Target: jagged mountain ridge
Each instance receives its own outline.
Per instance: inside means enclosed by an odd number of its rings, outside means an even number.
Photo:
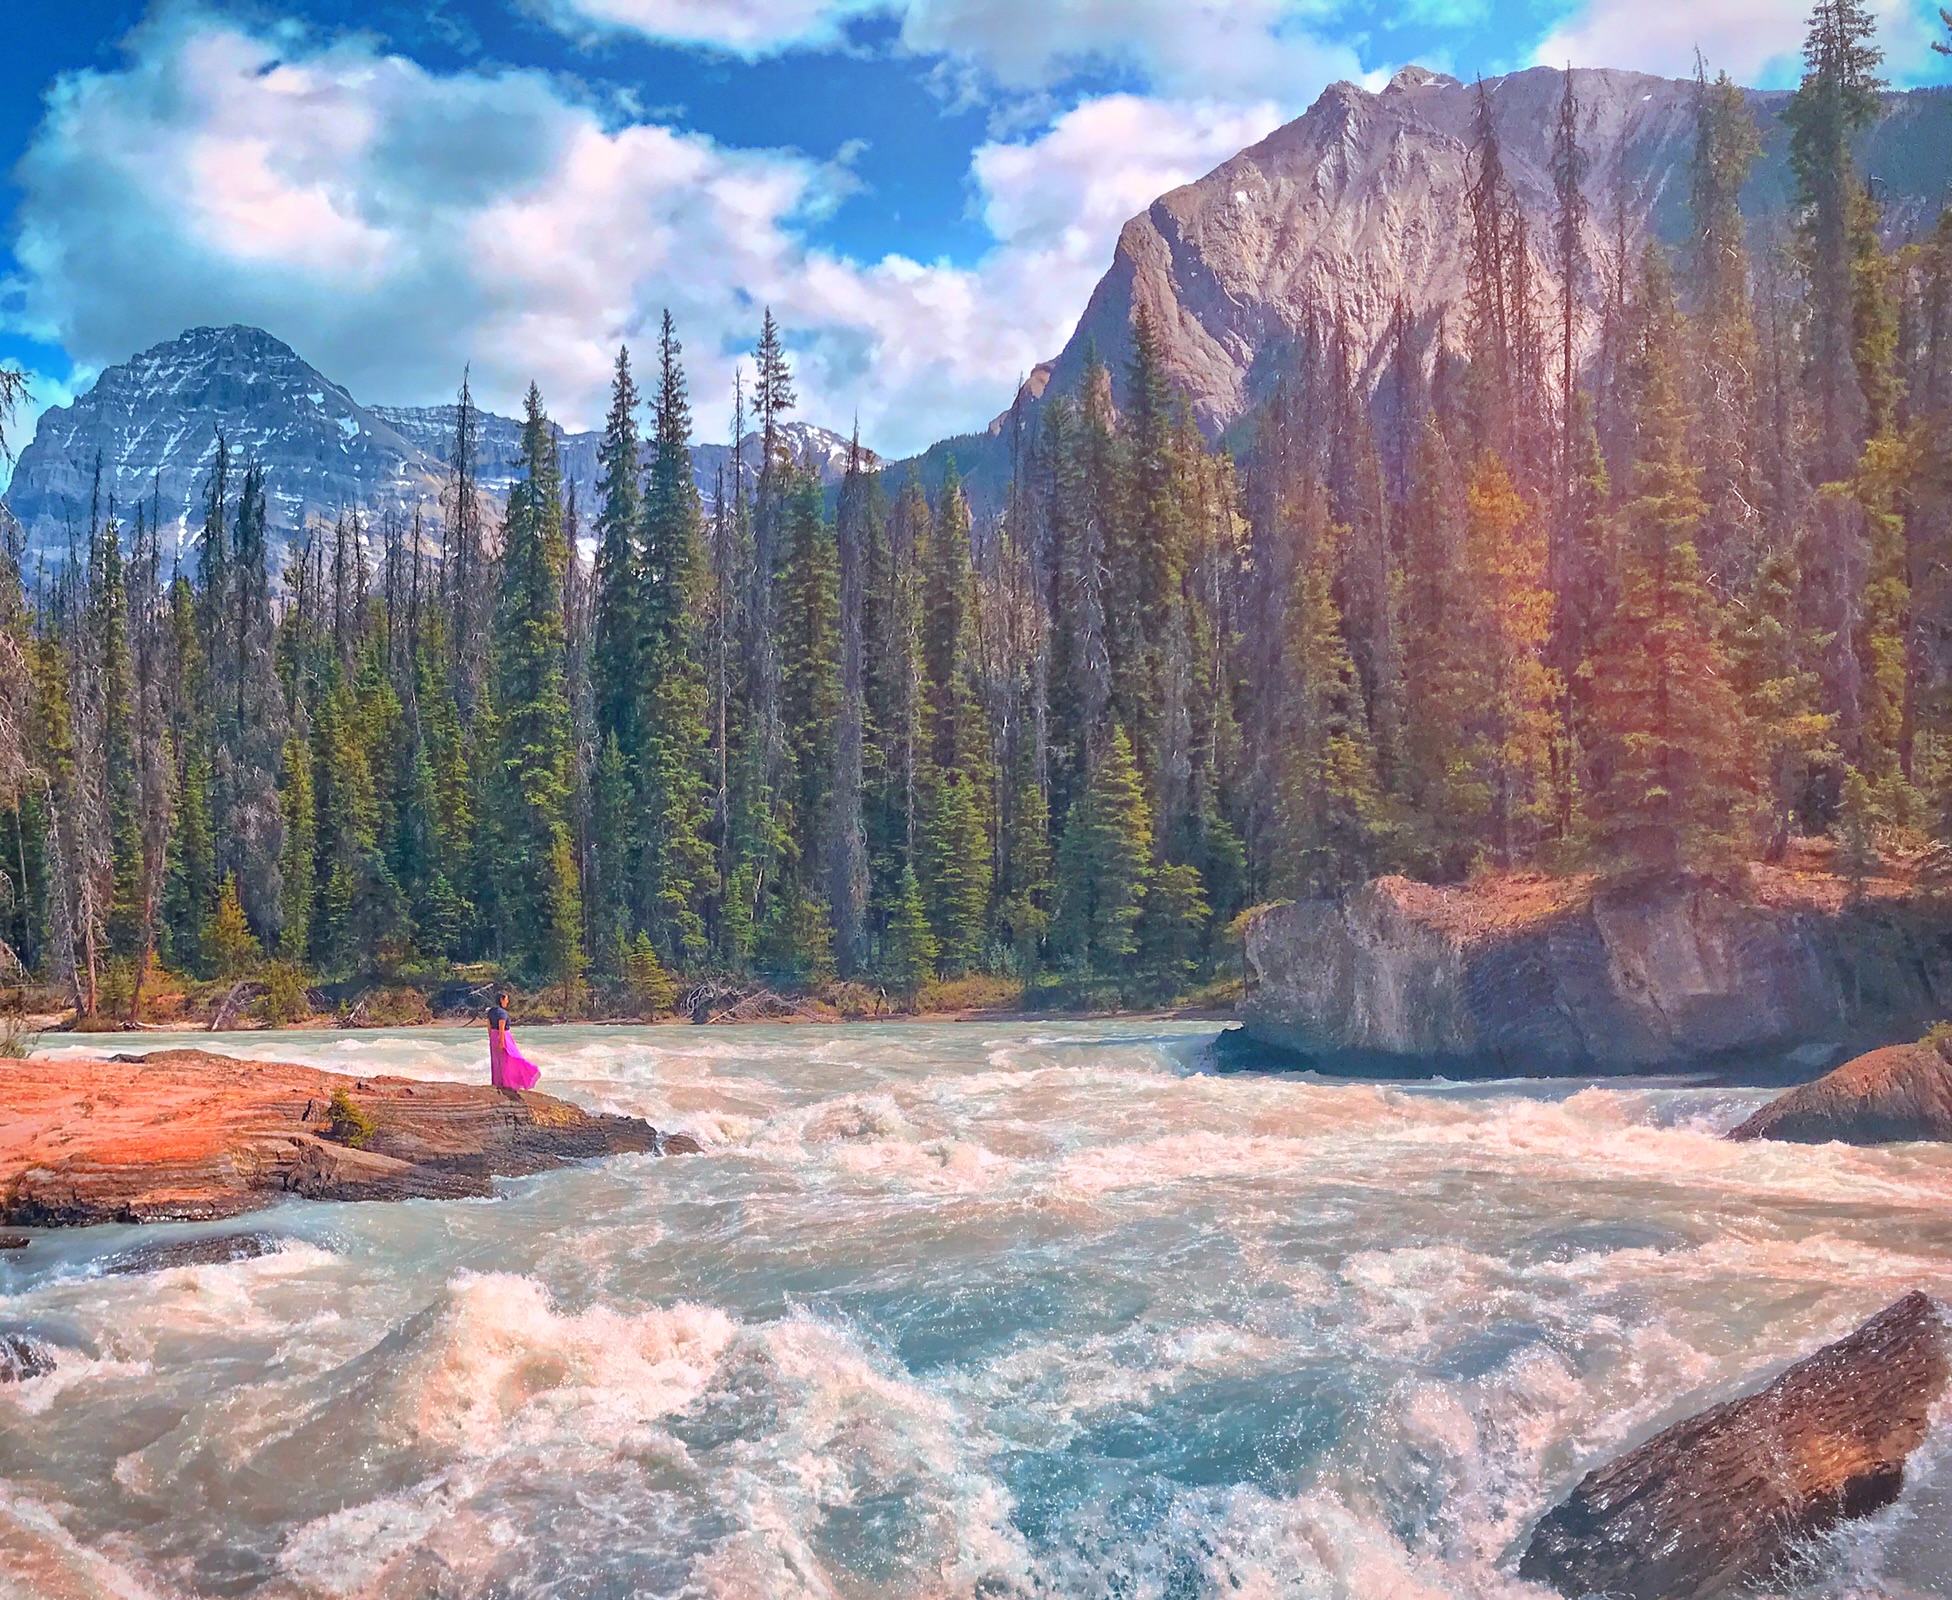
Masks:
[[[239,461],[264,465],[273,524],[287,538],[313,516],[335,517],[341,510],[422,512],[435,518],[452,451],[456,406],[364,406],[276,337],[254,327],[194,328],[108,369],[72,404],[47,411],[20,456],[6,500],[25,530],[31,555],[58,563],[88,527],[98,459],[104,499],[113,498],[125,518],[137,501],[155,504],[168,538],[186,550],[197,526],[220,430]],[[520,422],[486,411],[479,413],[479,482],[489,499],[503,499],[518,473]],[[845,467],[850,442],[829,430],[795,420],[781,430],[796,459],[817,465],[825,482],[836,481]],[[558,432],[566,482],[574,486],[586,518],[594,508],[599,434]],[[729,443],[694,446],[694,477],[709,500],[732,459]],[[758,454],[749,434],[746,456],[749,471]]]
[[[1457,337],[1463,300],[1477,86],[1408,66],[1378,93],[1342,82],[1328,88],[1308,111],[1196,181],[1163,195],[1124,227],[1113,259],[1061,354],[1036,372],[1020,399],[1033,410],[1047,391],[1074,392],[1092,350],[1116,372],[1130,356],[1132,321],[1142,305],[1160,332],[1167,369],[1208,431],[1221,432],[1250,409],[1311,317],[1344,317],[1356,360],[1374,372],[1399,297],[1428,337]],[[1634,254],[1652,233],[1671,242],[1687,236],[1695,84],[1609,68],[1573,72],[1586,177],[1586,254],[1596,263],[1611,259],[1617,217]],[[1859,142],[1859,160],[1884,199],[1886,229],[1895,239],[1933,221],[1946,193],[1945,153],[1952,148],[1952,89],[1924,89],[1886,95],[1884,116]],[[1537,68],[1485,82],[1505,165],[1530,225],[1535,276],[1542,298],[1559,292],[1548,249],[1555,204],[1551,160],[1563,78],[1556,69]],[[1781,113],[1789,94],[1749,92],[1765,149],[1744,194],[1744,206],[1755,218],[1784,214],[1793,194]],[[1581,344],[1596,334],[1601,274],[1578,285],[1587,313]]]

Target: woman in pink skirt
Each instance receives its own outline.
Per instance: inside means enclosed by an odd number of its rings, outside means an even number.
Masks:
[[[514,1045],[509,1035],[510,1014],[508,1010],[509,995],[507,991],[499,991],[488,1013],[489,1048],[491,1084],[498,1089],[513,1090],[533,1089],[539,1079],[539,1071]]]

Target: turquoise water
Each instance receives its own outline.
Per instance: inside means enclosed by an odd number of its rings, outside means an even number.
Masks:
[[[1952,1296],[1952,1150],[1731,1146],[1715,1137],[1766,1096],[1683,1084],[1380,1086],[1207,1070],[1210,1025],[925,1025],[531,1030],[522,1039],[555,1093],[699,1135],[704,1157],[631,1158],[504,1184],[493,1201],[284,1206],[248,1222],[296,1241],[269,1258],[126,1279],[93,1272],[135,1229],[50,1236],[0,1263],[0,1326],[31,1326],[61,1348],[57,1374],[0,1390],[0,1597],[483,1597],[1311,1597],[1374,1600],[1539,1596],[1509,1575],[1529,1523],[1590,1465],[1836,1336],[1914,1285]],[[1939,1467],[1949,1430],[1929,1444],[1900,1504],[1820,1552],[1794,1596],[1952,1596],[1952,1466]],[[485,1076],[478,1031],[200,1038],[231,1053],[447,1079]]]

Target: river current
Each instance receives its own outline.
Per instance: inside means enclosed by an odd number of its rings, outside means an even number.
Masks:
[[[264,1259],[123,1278],[98,1272],[136,1229],[51,1235],[0,1262],[0,1325],[33,1327],[60,1350],[54,1375],[0,1388],[0,1599],[270,1597],[286,1600],[624,1600],[640,1596],[1403,1600],[1544,1595],[1510,1576],[1529,1523],[1590,1468],[1666,1423],[1745,1389],[1915,1287],[1952,1297],[1952,1148],[1736,1147],[1717,1138],[1767,1093],[1678,1082],[1378,1085],[1213,1069],[1211,1025],[1031,1023],[750,1028],[535,1028],[520,1037],[551,1092],[698,1135],[702,1157],[630,1157],[503,1184],[490,1201],[284,1206],[238,1225],[144,1231],[146,1239],[256,1227],[293,1241]],[[1813,1552],[1789,1597],[1952,1597],[1952,1416],[1919,1455],[1899,1504]],[[242,1055],[456,1080],[486,1076],[480,1032],[253,1034],[195,1042]]]

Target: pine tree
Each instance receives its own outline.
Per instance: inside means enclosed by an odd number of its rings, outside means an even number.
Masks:
[[[1744,732],[1740,706],[1720,642],[1721,617],[1703,580],[1694,541],[1704,513],[1697,470],[1688,452],[1692,421],[1687,404],[1687,329],[1677,306],[1664,254],[1656,243],[1646,251],[1641,288],[1643,336],[1639,457],[1622,517],[1623,593],[1592,660],[1594,748],[1589,813],[1596,840],[1613,860],[1665,868],[1721,853],[1743,821]]]
[[[307,961],[314,911],[317,841],[317,829],[312,754],[305,739],[295,733],[287,739],[282,756],[281,809],[286,822],[283,858],[281,862],[282,926],[278,951],[284,960],[300,966]]]
[[[567,569],[556,441],[538,391],[530,385],[522,432],[522,475],[510,492],[492,661],[494,767],[491,778],[497,869],[495,886],[501,948],[515,966],[566,985],[573,979],[582,945],[578,888],[568,816],[571,787],[571,732],[564,659],[563,587]]]
[[[929,914],[943,974],[957,977],[980,966],[987,944],[987,913],[991,880],[991,854],[985,837],[976,787],[962,771],[953,768],[934,774],[921,848]]]
[[[888,986],[910,1006],[930,975],[938,951],[914,868],[904,865],[889,907],[887,927],[884,939],[881,973]]]
[[[636,717],[644,737],[639,778],[638,903],[661,959],[683,971],[704,966],[710,948],[706,917],[717,883],[710,839],[710,778],[707,766],[709,691],[704,672],[705,636],[699,621],[709,580],[702,515],[691,467],[689,405],[672,318],[666,312],[660,334],[653,459],[645,504],[642,586],[638,601],[638,676],[645,689]]]
[[[1151,875],[1151,817],[1128,737],[1122,728],[1114,728],[1088,787],[1068,817],[1057,853],[1055,904],[1050,940],[1054,959],[1088,985],[1095,980],[1118,980],[1138,946],[1137,931]]]
[[[1812,452],[1819,531],[1805,568],[1811,606],[1820,626],[1841,644],[1824,662],[1825,698],[1846,760],[1861,755],[1863,685],[1860,654],[1854,646],[1862,620],[1867,553],[1863,517],[1847,485],[1871,426],[1871,410],[1860,369],[1860,257],[1876,248],[1868,202],[1852,160],[1851,141],[1876,115],[1881,52],[1874,46],[1875,22],[1863,0],[1819,0],[1811,13],[1802,85],[1782,115],[1791,129],[1790,154],[1803,212],[1801,238],[1809,287],[1808,369],[1815,435]]]
[[[262,942],[276,943],[282,928],[282,889],[278,864],[283,852],[283,820],[279,810],[278,777],[285,736],[284,703],[274,657],[275,626],[269,584],[268,512],[264,472],[255,463],[247,467],[237,503],[233,541],[221,576],[219,603],[210,613],[213,631],[205,643],[212,693],[217,872],[232,879],[253,930]]]
[[[1760,355],[1754,327],[1746,224],[1740,207],[1741,192],[1761,151],[1760,137],[1742,91],[1723,72],[1710,84],[1703,69],[1697,76],[1695,145],[1692,176],[1696,358],[1692,391],[1696,423],[1695,453],[1704,470],[1702,493],[1707,511],[1700,542],[1706,570],[1727,590],[1748,582],[1760,557],[1761,530],[1751,450],[1756,400],[1755,375]]]
[[[638,396],[627,347],[618,349],[611,403],[598,453],[601,469],[594,580],[594,633],[591,668],[596,729],[600,742],[614,738],[621,750],[636,751],[637,715],[641,695],[638,609],[645,580],[639,570],[639,543],[643,518],[641,445],[637,420]]]
[[[216,906],[205,936],[205,960],[216,976],[223,979],[235,979],[250,972],[261,958],[261,946],[251,929],[234,877],[226,876],[222,881]]]
[[[1486,454],[1475,465],[1467,488],[1463,561],[1467,616],[1465,628],[1467,676],[1460,698],[1464,710],[1463,791],[1484,823],[1483,842],[1496,864],[1509,867],[1524,856],[1551,812],[1551,755],[1561,684],[1545,659],[1553,599],[1545,586],[1546,550],[1537,515],[1495,455]]]
[[[873,551],[886,537],[882,498],[864,463],[856,429],[840,494],[835,527],[838,569],[840,683],[833,786],[823,851],[828,877],[826,895],[834,919],[836,956],[842,976],[852,976],[863,967],[866,955],[866,918],[869,884],[864,796],[868,707],[867,583]]]

